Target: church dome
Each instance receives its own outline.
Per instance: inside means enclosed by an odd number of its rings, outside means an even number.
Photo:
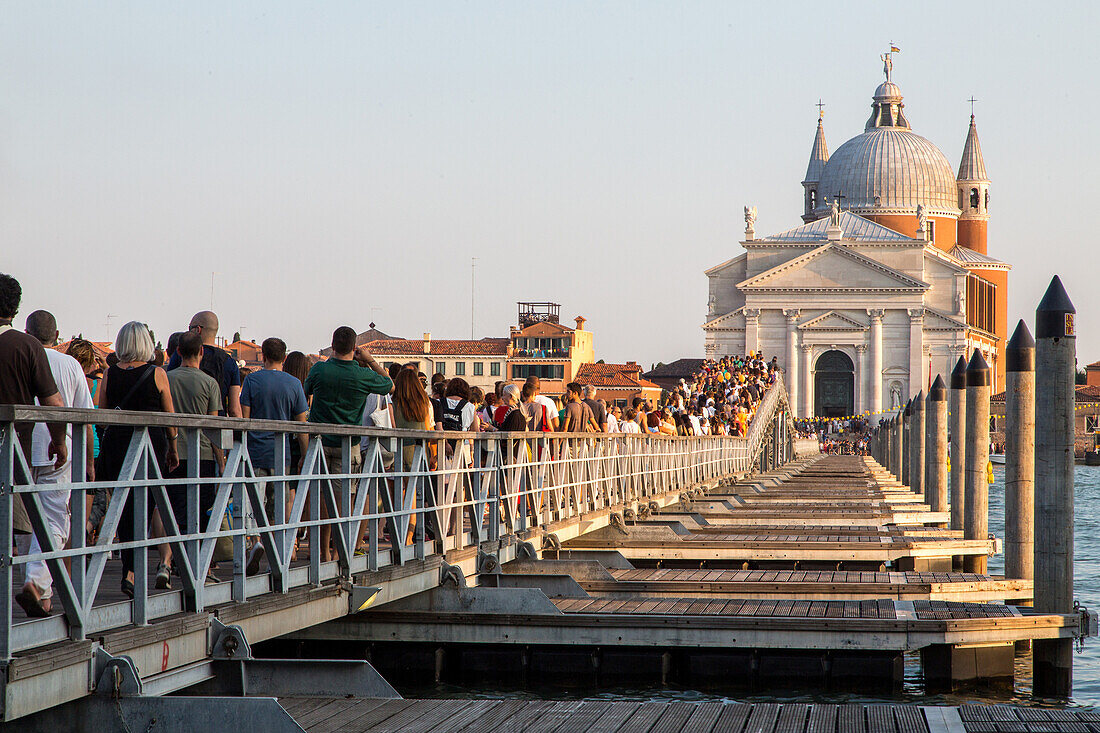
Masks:
[[[904,112],[903,96],[897,84],[888,80],[876,88],[870,117],[863,133],[847,141],[833,152],[820,175],[815,216],[827,214],[832,197],[839,195],[841,208],[863,215],[915,213],[922,204],[930,215],[958,217],[957,186],[954,170],[941,150],[933,143],[912,131]]]

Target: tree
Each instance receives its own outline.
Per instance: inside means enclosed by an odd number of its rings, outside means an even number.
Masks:
[[[1075,373],[1075,385],[1083,385],[1087,384],[1087,374],[1084,368],[1078,368]]]
[[[233,338],[233,342],[235,343],[241,341],[241,335],[239,331],[238,331],[234,333]]]

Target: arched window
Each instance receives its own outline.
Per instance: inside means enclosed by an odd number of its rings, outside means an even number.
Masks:
[[[962,209],[965,207],[965,195],[964,191],[960,189],[959,192],[959,208]]]
[[[810,210],[814,210],[816,208],[817,204],[816,189],[809,189],[809,206]]]
[[[927,224],[928,230],[928,242],[935,242],[935,221],[930,218]]]
[[[989,208],[989,191],[987,188],[985,191],[985,208],[987,212]]]
[[[972,188],[970,191],[970,207],[973,209],[979,209],[979,192],[977,188]]]

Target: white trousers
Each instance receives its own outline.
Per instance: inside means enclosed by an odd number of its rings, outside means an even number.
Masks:
[[[38,496],[56,549],[62,549],[69,540],[71,515],[69,510],[70,490],[66,488],[41,492]],[[25,582],[33,584],[38,592],[41,599],[52,598],[52,578],[45,561],[31,561],[26,564]],[[60,470],[50,466],[32,467],[34,481],[35,485],[56,484],[67,484],[71,482],[71,463],[66,463]],[[33,555],[43,551],[36,535],[31,534],[28,554]]]

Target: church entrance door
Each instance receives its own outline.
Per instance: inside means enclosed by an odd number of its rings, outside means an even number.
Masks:
[[[852,360],[843,352],[832,350],[821,355],[816,362],[815,371],[815,415],[819,417],[842,417],[854,414],[854,366]]]

